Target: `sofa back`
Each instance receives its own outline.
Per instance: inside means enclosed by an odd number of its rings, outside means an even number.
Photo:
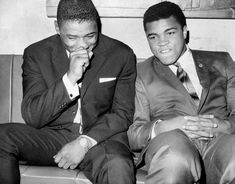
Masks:
[[[0,123],[15,122],[25,123],[21,115],[21,111],[22,91],[22,70],[21,66],[23,62],[23,58],[22,55],[0,55]],[[141,62],[145,59],[141,58],[137,58],[137,62]]]
[[[22,75],[21,77],[22,71],[21,67],[23,60],[22,55],[0,55],[0,123],[15,122],[25,123],[24,122],[23,118],[22,120],[21,112],[22,90]]]

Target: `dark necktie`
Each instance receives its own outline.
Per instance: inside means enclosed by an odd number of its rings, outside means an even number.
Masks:
[[[199,99],[195,89],[189,77],[188,76],[188,75],[183,69],[179,63],[176,63],[175,65],[177,68],[177,72],[176,74],[178,78],[182,83],[187,90],[190,95],[193,99],[196,105],[200,104],[199,103]]]

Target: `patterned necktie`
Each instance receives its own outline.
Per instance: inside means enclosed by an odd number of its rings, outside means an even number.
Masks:
[[[196,105],[198,106],[199,104],[199,98],[193,85],[189,77],[188,76],[188,75],[183,69],[179,63],[176,63],[175,65],[177,68],[177,72],[176,74],[178,78],[182,83],[187,90],[190,95],[193,99]]]

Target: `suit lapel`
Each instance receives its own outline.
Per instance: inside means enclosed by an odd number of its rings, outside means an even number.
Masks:
[[[192,53],[195,64],[196,69],[199,80],[202,87],[202,92],[200,100],[200,105],[199,103],[198,111],[200,111],[203,106],[204,103],[209,92],[210,81],[210,77],[209,72],[207,68],[206,63],[208,63],[208,58],[203,57],[200,53],[202,52],[198,51],[193,51],[192,49]]]
[[[106,60],[105,53],[105,46],[102,41],[103,40],[99,40],[99,44],[97,46],[94,50],[93,53],[93,57],[90,62],[90,65],[85,73],[83,78],[82,81],[81,96],[81,98],[82,100],[87,90],[92,82],[96,77],[98,73],[103,66]]]
[[[52,61],[54,65],[56,75],[61,78],[68,70],[69,66],[69,59],[67,55],[66,50],[63,45],[61,40],[60,39],[59,34],[57,38],[56,39],[54,47],[53,45],[52,57]]]
[[[187,91],[183,85],[182,82],[180,82],[176,76],[168,66],[164,65],[159,61],[155,57],[154,63],[157,63],[153,65],[155,66],[154,67],[156,71],[160,71],[158,72],[157,73],[161,75],[161,77],[165,79],[167,82],[181,93],[187,96],[187,95],[189,96],[188,92]]]

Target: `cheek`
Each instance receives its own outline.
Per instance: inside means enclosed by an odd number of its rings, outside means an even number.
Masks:
[[[67,48],[74,48],[75,47],[75,43],[74,42],[69,40],[65,40],[64,43]]]
[[[157,50],[158,50],[156,45],[152,43],[149,43],[150,51],[151,49],[152,53],[157,54]]]
[[[88,44],[91,46],[95,45],[97,41],[97,39],[90,39],[92,40],[88,40]]]
[[[174,53],[176,56],[177,58],[180,54],[181,56],[182,51],[184,47],[184,45],[182,44],[177,44],[179,45],[175,46]]]

